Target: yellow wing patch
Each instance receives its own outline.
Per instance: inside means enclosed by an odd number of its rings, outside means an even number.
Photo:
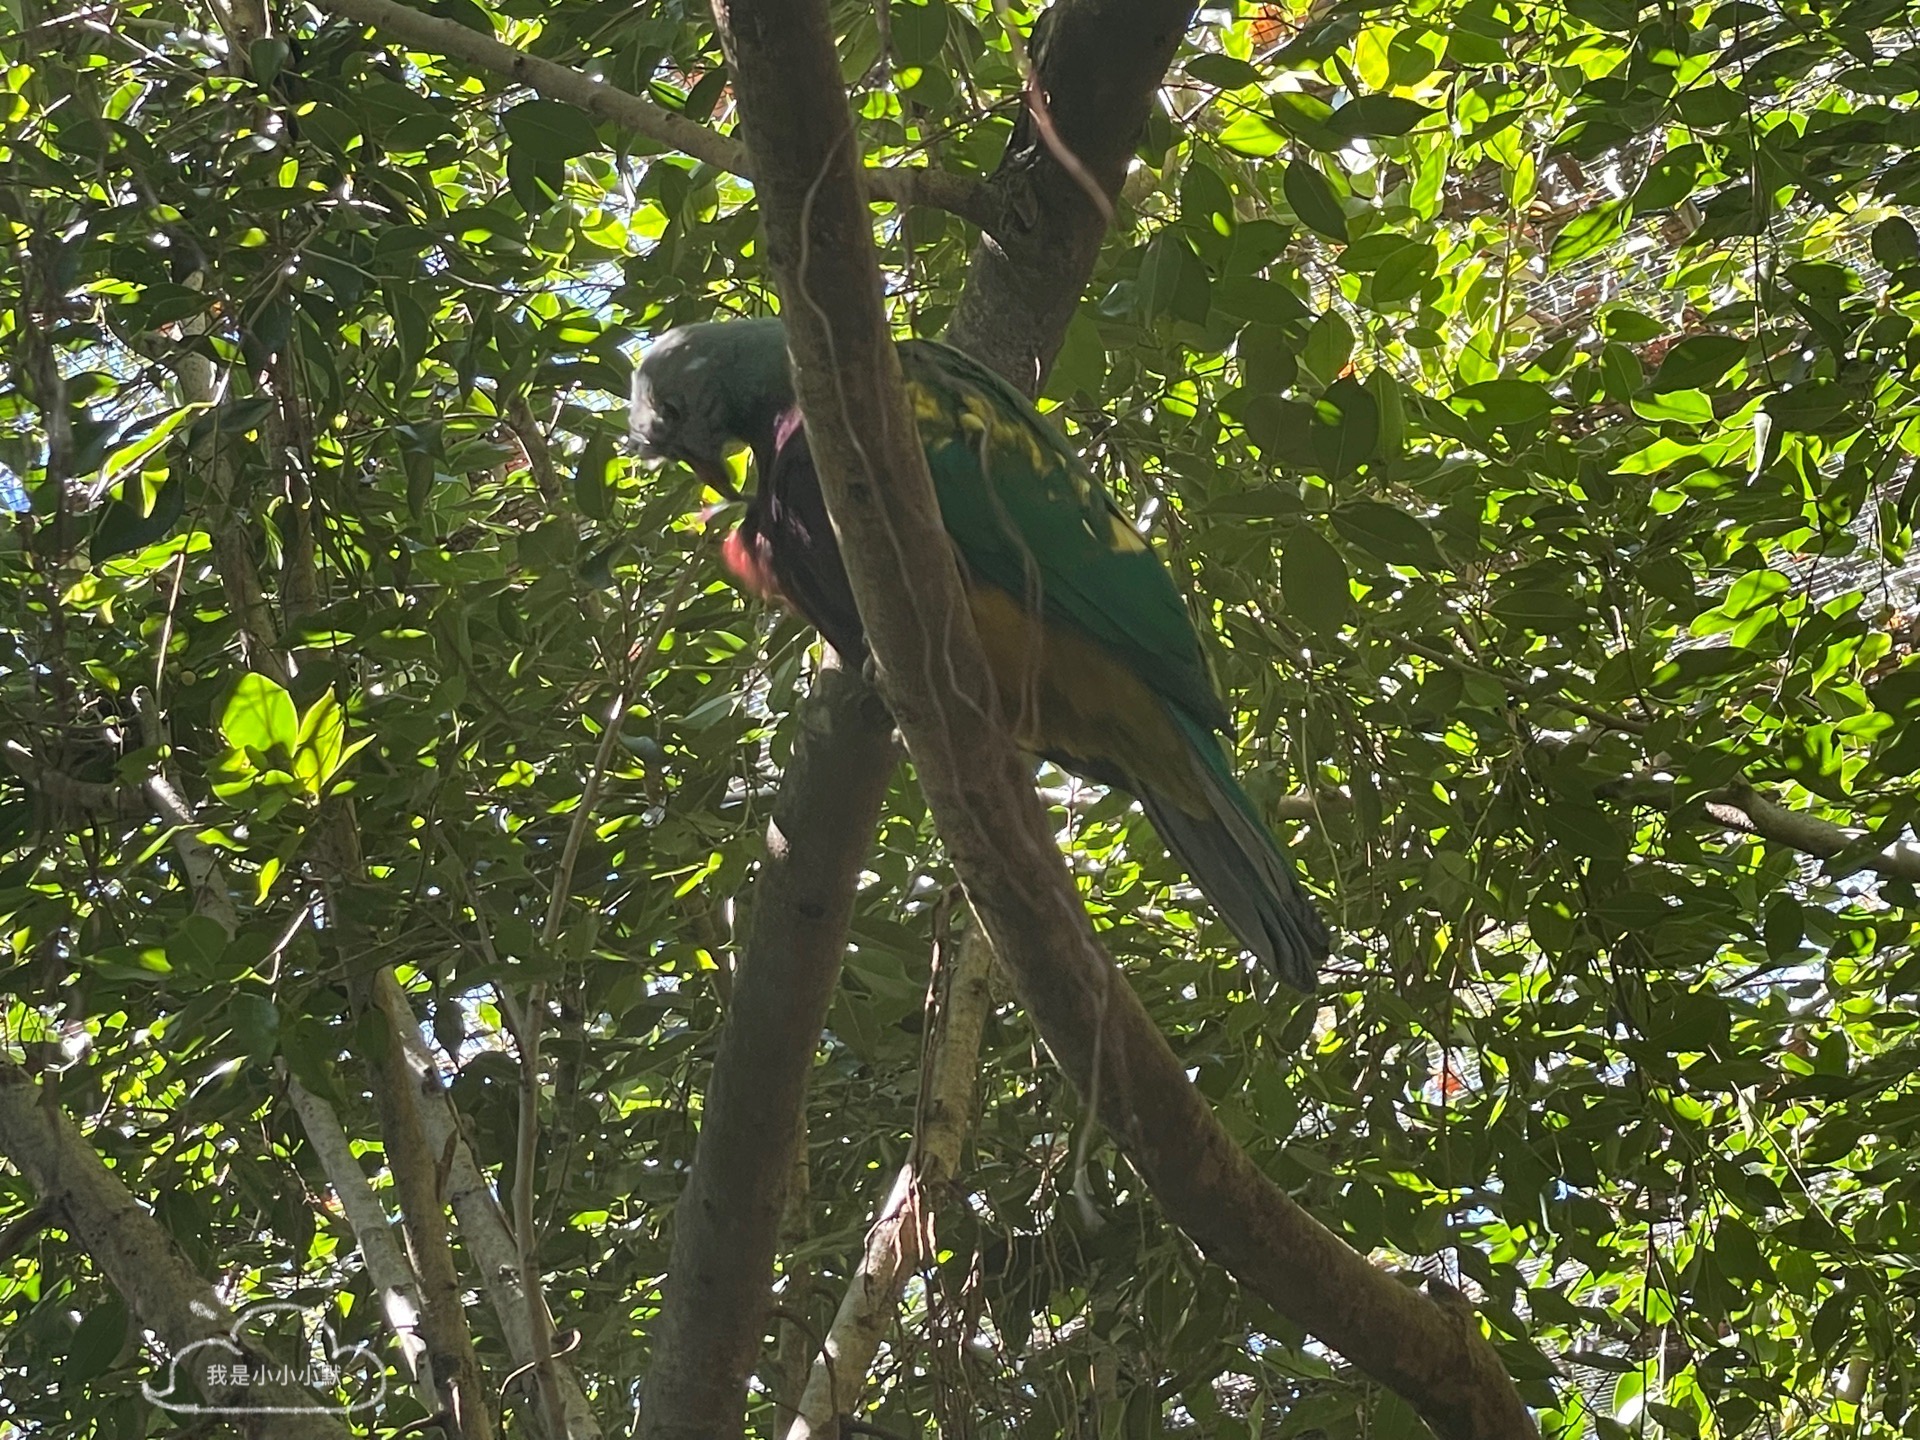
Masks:
[[[929,387],[919,382],[907,381],[906,389],[917,421],[922,426],[944,419],[945,413],[939,394]]]
[[[1142,537],[1117,514],[1109,512],[1110,534],[1110,546],[1116,551],[1124,553],[1138,553],[1146,551],[1148,547]]]

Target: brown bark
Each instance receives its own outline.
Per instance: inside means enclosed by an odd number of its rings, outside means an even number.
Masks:
[[[453,1440],[489,1440],[496,1433],[491,1388],[483,1380],[466,1319],[461,1282],[454,1261],[437,1157],[430,1152],[419,1110],[410,1092],[411,1078],[405,1056],[407,1029],[417,1021],[390,968],[374,976],[368,1003],[381,1014],[385,1025],[384,1052],[374,1073],[373,1088],[385,1157],[392,1176],[422,1296],[419,1328],[444,1410],[443,1430]]]
[[[720,1122],[710,1099],[686,1199],[729,1193],[717,1176],[759,1172],[732,1200],[761,1219],[725,1224],[702,1214],[691,1232],[683,1199],[641,1424],[644,1437],[740,1434],[745,1386],[765,1316],[777,1231],[766,1222],[770,1178],[789,1173],[791,1153],[775,1149],[772,1095],[790,1096],[796,1120],[821,1020],[810,1010],[787,1007],[776,1051],[760,1054],[746,1044],[724,1047],[715,1064],[714,1092],[738,1083],[729,1072],[746,1064],[765,1079],[777,1053],[795,1073],[761,1095],[762,1129]],[[991,243],[977,250],[950,339],[997,367],[1030,394],[1035,393],[1094,265],[1105,223],[1100,210],[1058,163],[1029,153],[1036,140],[1025,123],[1017,129],[992,186],[991,214],[1018,203],[1025,219],[1002,215],[1001,225],[1015,224],[1017,262],[994,255]],[[1058,39],[1038,59],[1056,129],[1087,150],[1091,173],[1116,195],[1136,136],[1192,7],[1121,0],[1057,0],[1050,23]],[[860,834],[849,833],[846,808],[829,803],[831,786],[811,786],[812,802],[798,794],[799,776],[823,764],[832,767],[843,790],[885,783],[892,752],[821,753],[818,739],[803,732],[781,794],[781,812],[823,849],[847,848],[862,860],[871,847],[874,819],[866,816]],[[844,944],[844,922],[830,940],[835,974]],[[870,199],[880,170],[861,169],[859,184]],[[839,903],[837,896],[815,890],[805,902],[821,908]],[[758,930],[742,955],[741,974],[754,967]],[[684,1267],[709,1276],[705,1283],[675,1284]],[[710,1308],[708,1300],[730,1296],[731,1314]]]
[[[978,928],[969,930],[946,967],[936,964],[934,983],[941,998],[924,1049],[918,1124],[911,1153],[869,1228],[865,1250],[846,1289],[784,1440],[821,1440],[841,1434],[841,1419],[854,1413],[883,1338],[895,1319],[906,1284],[934,1251],[934,1223],[937,1198],[956,1176],[975,1107],[982,1037],[991,1007],[990,978],[994,955]]]
[[[895,754],[891,721],[869,686],[852,672],[824,670],[805,711],[805,735],[788,768],[768,832],[768,853],[753,892],[749,934],[736,975],[688,1183],[676,1209],[666,1286],[644,1393],[640,1435],[711,1440],[741,1433],[746,1378],[755,1364],[771,1310],[771,1271],[812,1059],[839,974],[857,877],[871,847]]]
[[[1192,0],[1056,0],[1036,27],[1031,53],[1033,76],[1054,135],[1050,144],[1032,104],[1025,107],[990,185],[1003,220],[973,252],[969,281],[946,337],[1034,394],[1054,358],[1109,228],[1107,214],[1060,154],[1069,154],[1109,201],[1118,194],[1159,87],[1195,9]]]
[[[744,148],[736,140],[644,99],[585,74],[581,70],[514,49],[451,18],[431,15],[395,0],[330,0],[329,9],[377,29],[380,33],[493,72],[549,98],[572,104],[597,121],[604,121],[728,171],[751,179]],[[994,229],[1002,218],[993,188],[975,177],[924,166],[876,166],[867,168],[863,181],[868,200],[903,205],[925,205],[955,213],[984,229]]]
[[[229,1409],[234,1432],[261,1440],[346,1440],[350,1430],[338,1415],[320,1412],[266,1414],[271,1408],[301,1410],[320,1403],[316,1397],[290,1385],[273,1382],[235,1383],[227,1378],[234,1351],[216,1342],[193,1352],[189,1347],[231,1336],[235,1316],[208,1282],[194,1271],[157,1220],[137,1200],[47,1091],[19,1068],[0,1062],[0,1151],[32,1185],[47,1210],[47,1223],[63,1227],[119,1292],[140,1328],[152,1331],[194,1379],[179,1376],[180,1398]],[[265,1354],[243,1334],[239,1341],[248,1362],[276,1368],[305,1358]],[[170,1378],[162,1372],[154,1381],[164,1394]]]
[[[992,707],[979,702],[993,692],[940,517],[888,327],[858,175],[859,163],[823,0],[733,0],[719,14],[785,315],[799,401],[883,683],[943,838],[984,926],[1054,1054],[1173,1218],[1208,1254],[1279,1310],[1415,1405],[1445,1440],[1531,1440],[1536,1427],[1472,1316],[1439,1306],[1370,1264],[1300,1209],[1228,1137],[1119,971],[1096,945],[1022,761]]]

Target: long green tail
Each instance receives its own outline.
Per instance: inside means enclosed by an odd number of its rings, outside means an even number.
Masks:
[[[1171,706],[1194,748],[1209,808],[1205,815],[1192,814],[1150,785],[1135,781],[1135,792],[1164,841],[1239,940],[1285,984],[1310,994],[1315,990],[1320,967],[1332,948],[1327,926],[1297,878],[1296,865],[1258,817],[1251,800],[1231,774],[1218,740]]]

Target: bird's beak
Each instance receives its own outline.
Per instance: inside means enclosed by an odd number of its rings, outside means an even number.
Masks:
[[[694,456],[677,451],[653,430],[649,418],[636,411],[630,426],[630,437],[642,461],[654,467],[675,459],[684,462],[706,486],[731,499],[738,499],[739,495],[725,458]]]
[[[730,469],[724,460],[713,458],[690,458],[686,462],[704,484],[729,499],[739,499],[739,493],[734,484]]]

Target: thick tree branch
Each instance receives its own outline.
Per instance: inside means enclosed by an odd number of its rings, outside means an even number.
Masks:
[[[771,263],[782,297],[797,391],[868,635],[940,832],[986,930],[1053,1053],[1173,1218],[1206,1252],[1272,1305],[1414,1404],[1444,1440],[1529,1440],[1538,1432],[1474,1317],[1442,1308],[1373,1266],[1304,1212],[1231,1141],[1120,972],[1096,945],[1022,761],[988,698],[994,693],[940,518],[885,314],[845,99],[823,0],[731,0],[719,17],[758,179]]]
[[[458,1223],[463,1248],[478,1273],[516,1368],[537,1364],[532,1316],[536,1304],[544,1308],[544,1296],[531,1303],[521,1285],[517,1243],[505,1211],[477,1162],[461,1128],[460,1118],[416,1023],[406,1033],[404,1058],[413,1080],[410,1091],[431,1154],[438,1158],[446,1199]],[[573,1367],[565,1361],[554,1360],[568,1440],[596,1440],[602,1432]],[[390,969],[381,971],[374,983],[390,993],[387,1004],[409,1005]]]
[[[385,1209],[367,1181],[333,1106],[294,1078],[280,1062],[288,1098],[301,1123],[309,1147],[345,1213],[388,1326],[397,1337],[409,1369],[419,1377],[415,1392],[424,1403],[433,1404],[434,1383],[418,1333],[418,1287],[416,1278]]]
[[[597,121],[614,123],[635,134],[749,180],[753,178],[744,145],[665,108],[566,66],[521,52],[452,19],[429,15],[392,0],[326,0],[325,8],[368,25],[390,37],[503,76],[546,97],[572,104]],[[950,212],[991,233],[1000,225],[1003,215],[995,192],[988,184],[972,177],[925,166],[866,167],[862,180],[865,197],[872,202],[926,206]]]
[[[444,1430],[451,1440],[490,1440],[495,1431],[491,1397],[483,1382],[465,1315],[461,1287],[453,1257],[437,1157],[429,1150],[421,1117],[410,1092],[410,1074],[405,1058],[406,1036],[418,1023],[391,971],[381,971],[372,984],[371,1006],[382,1017],[385,1055],[374,1074],[374,1092],[384,1150],[420,1283],[421,1306],[420,1331],[445,1412]]]
[[[26,745],[15,739],[0,740],[0,761],[49,804],[76,812],[127,817],[142,816],[148,814],[148,806],[130,791],[111,783],[83,781],[41,762]]]
[[[946,338],[999,370],[1029,394],[1035,393],[1061,342],[1108,229],[1107,215],[1058,152],[1068,152],[1108,198],[1118,195],[1159,86],[1194,13],[1193,0],[1057,0],[1043,15],[1031,48],[1036,82],[1056,144],[1050,144],[1031,102],[1024,111],[991,185],[1005,220],[975,247],[969,279]]]
[[[1598,786],[1597,799],[1673,810],[1693,824],[1740,831],[1825,861],[1853,850],[1844,874],[1860,871],[1920,885],[1920,844],[1900,839],[1869,849],[1863,847],[1871,832],[1841,825],[1777,804],[1743,779],[1697,795],[1691,803],[1676,807],[1677,790],[1673,780],[1658,775],[1636,774]]]
[[[934,1209],[939,1193],[957,1174],[962,1145],[971,1123],[982,1036],[990,1006],[991,947],[976,925],[961,941],[950,970],[934,978],[942,997],[926,1047],[918,1128],[910,1161],[902,1167],[869,1232],[865,1253],[844,1295],[820,1355],[815,1362],[796,1416],[785,1440],[827,1440],[840,1434],[840,1417],[850,1416],[865,1386],[867,1372],[893,1319],[906,1284],[932,1251]]]
[[[723,1436],[740,1433],[743,1395],[764,1313],[777,1233],[763,1213],[771,1178],[788,1170],[771,1117],[759,1124],[715,1114],[710,1100],[686,1196],[726,1195],[727,1179],[745,1170],[750,1183],[736,1194],[744,1216],[727,1222],[703,1213],[696,1233],[676,1231],[670,1275],[692,1271],[717,1277],[711,1284],[668,1284],[642,1425],[644,1436]],[[990,244],[976,255],[960,310],[978,317],[970,334],[949,335],[1034,394],[1047,358],[1055,352],[1097,256],[1099,233],[1086,242],[1087,215],[1100,213],[1082,194],[1083,210],[1064,200],[1027,216],[1019,264],[1006,264]],[[791,827],[827,852],[845,847],[863,857],[872,844],[873,816],[853,819],[827,786],[807,780],[822,765],[832,766],[846,790],[884,783],[892,755],[869,745],[859,760],[803,730],[782,789],[779,812]],[[820,1017],[816,1012],[793,1009],[786,1014],[775,1050],[761,1057],[746,1043],[725,1047],[715,1066],[715,1093],[752,1085],[778,1054],[783,1068],[772,1093],[791,1097],[796,1122]],[[1150,47],[1145,59],[1129,59],[1115,70],[1136,88],[1132,98],[1068,127],[1076,137],[1091,129],[1108,146],[1116,113],[1144,117],[1179,34],[1109,16],[1119,27],[1115,38]],[[1016,193],[1029,139],[1023,127],[1014,137],[995,189],[1000,196]],[[778,931],[754,930],[740,965],[742,975],[782,963],[757,948],[782,944]],[[1067,108],[1090,97],[1110,100],[1096,64],[1063,89]],[[818,889],[806,893],[782,879],[785,904],[838,909],[841,895]],[[1124,6],[1060,0],[1087,10],[1067,31]],[[844,930],[809,938],[809,946],[838,955],[844,944]],[[1125,159],[1096,171],[1116,194]],[[716,1334],[732,1338],[703,1355],[694,1342]],[[1048,299],[1044,315],[1022,310],[1036,294]],[[1049,244],[1055,224],[1064,225],[1058,247]],[[708,1306],[708,1299],[722,1300],[732,1311]],[[750,1072],[745,1079],[730,1078],[739,1066]],[[683,1200],[680,1226],[692,1211]]]
[[[1703,798],[1710,812],[1732,810],[1745,818],[1752,833],[1774,843],[1828,860],[1858,845],[1868,837],[1865,831],[1846,828],[1782,806],[1766,798],[1744,780],[1716,791]],[[1887,878],[1920,883],[1920,845],[1901,839],[1861,856],[1853,868],[1872,872]],[[1728,817],[1723,813],[1713,816],[1724,822]]]
[[[194,1344],[231,1336],[235,1317],[210,1284],[191,1268],[154,1216],[136,1200],[48,1092],[17,1067],[0,1063],[0,1153],[18,1168],[56,1218],[125,1299],[140,1328],[151,1330],[175,1356]],[[257,1440],[346,1440],[349,1431],[334,1415],[299,1409],[321,1404],[316,1397],[280,1383],[233,1384],[231,1380],[233,1353],[221,1345],[206,1345],[184,1366],[180,1384],[197,1388],[205,1403],[230,1408],[234,1429]],[[287,1358],[248,1351],[255,1371],[286,1365]],[[261,1414],[270,1407],[293,1409],[297,1413]]]
[[[676,1209],[666,1288],[646,1381],[640,1433],[644,1440],[711,1440],[741,1433],[744,1385],[757,1357],[771,1305],[769,1282],[810,1065],[839,973],[857,876],[871,847],[894,757],[891,721],[869,687],[851,671],[825,669],[803,714],[806,733],[788,768],[768,832],[768,853],[753,893],[751,928],[734,983],[688,1184]]]

